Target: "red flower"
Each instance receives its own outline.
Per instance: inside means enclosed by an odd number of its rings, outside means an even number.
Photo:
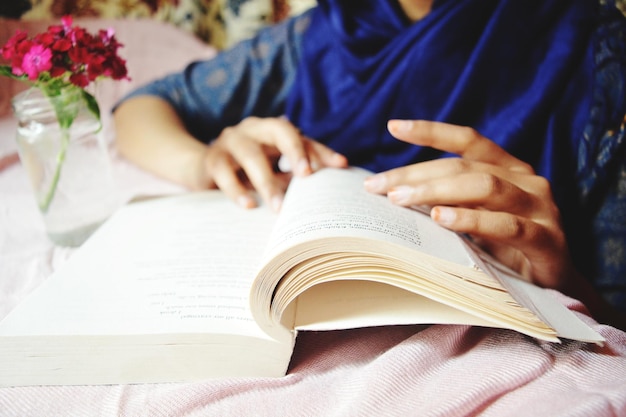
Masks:
[[[29,38],[26,32],[18,31],[7,42],[0,51],[3,58],[10,62],[11,73],[17,77],[26,77],[37,85],[55,81],[57,86],[68,85],[74,85],[83,88],[101,77],[109,77],[117,80],[128,79],[126,61],[118,56],[117,51],[122,45],[116,40],[113,29],[101,30],[95,35],[91,34],[81,27],[73,26],[72,16],[64,16],[60,25],[52,25],[44,32]]]
[[[88,77],[83,73],[79,73],[75,74],[71,74],[69,81],[73,84],[77,86],[82,88],[86,87],[89,83],[90,81]]]
[[[52,45],[52,49],[55,51],[60,52],[67,52],[72,46],[71,42],[69,40],[65,39],[56,39]]]
[[[46,47],[50,47],[55,41],[55,37],[53,34],[49,33],[43,33],[35,36],[34,39],[35,42],[42,45]]]
[[[14,36],[9,39],[2,49],[2,55],[7,59],[12,59],[15,55],[17,51],[19,45],[26,40],[28,36],[26,32],[20,31],[18,30]]]

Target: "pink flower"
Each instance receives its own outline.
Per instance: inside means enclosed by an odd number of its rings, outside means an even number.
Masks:
[[[63,29],[67,32],[71,30],[73,22],[73,19],[71,15],[66,15],[61,18]]]
[[[41,72],[48,71],[52,66],[52,51],[49,49],[41,45],[33,45],[29,51],[24,55],[21,70],[28,75],[28,79],[32,80],[36,80]]]

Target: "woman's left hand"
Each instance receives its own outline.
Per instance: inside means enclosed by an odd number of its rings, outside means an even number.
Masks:
[[[496,144],[470,128],[435,122],[390,120],[388,130],[398,139],[418,145],[430,147],[459,155],[459,158],[444,158],[415,164],[387,171],[368,178],[365,184],[368,191],[387,195],[392,202],[405,206],[424,205],[431,206],[431,217],[439,224],[454,231],[471,235],[483,247],[502,262],[541,286],[560,289],[573,285],[568,281],[577,276],[569,252],[558,209],[554,201],[549,182],[535,173],[531,166],[509,154]]]

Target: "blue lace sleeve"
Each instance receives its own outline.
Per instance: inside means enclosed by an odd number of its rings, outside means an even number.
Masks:
[[[280,24],[262,29],[255,38],[241,42],[232,48],[221,52],[213,59],[191,63],[182,71],[157,80],[135,90],[121,100],[141,95],[151,95],[160,97],[172,105],[190,132],[201,141],[207,142],[215,138],[224,127],[233,125],[248,116],[269,117],[283,115],[286,97],[293,82],[300,53],[301,37],[308,24],[308,12]]]
[[[587,125],[583,139],[580,144],[578,167],[578,183],[582,201],[592,219],[592,245],[596,253],[589,253],[591,269],[588,273],[593,280],[594,284],[607,300],[619,310],[626,312],[626,111],[626,18],[618,12],[614,1],[608,0],[602,3],[601,23],[596,33],[594,96],[590,119]]]

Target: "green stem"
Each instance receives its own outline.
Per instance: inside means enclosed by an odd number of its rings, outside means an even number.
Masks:
[[[77,87],[63,84],[59,85],[53,82],[43,89],[44,93],[50,100],[55,112],[61,133],[61,140],[60,149],[56,159],[56,165],[51,185],[43,199],[39,203],[40,209],[44,214],[48,211],[57,189],[70,140],[70,130],[73,123],[78,114],[81,103],[84,103],[89,111],[100,121],[100,112],[98,104],[93,95]]]
[[[55,171],[52,180],[52,182],[45,196],[39,203],[40,210],[44,213],[47,212],[57,189],[63,164],[65,159],[70,139],[70,130],[65,128],[61,128],[61,148],[57,156]]]

